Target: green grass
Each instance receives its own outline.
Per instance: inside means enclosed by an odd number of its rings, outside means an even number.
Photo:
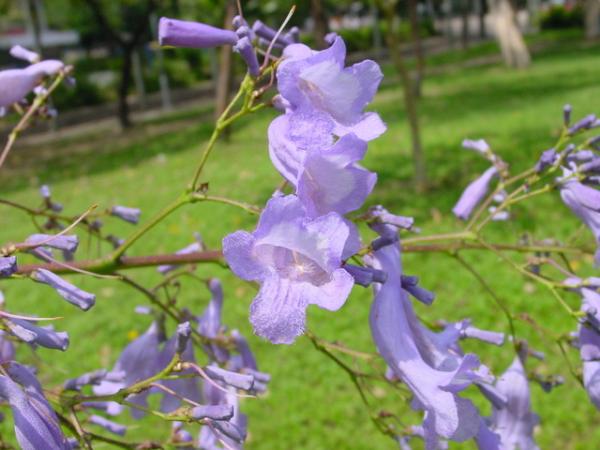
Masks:
[[[572,103],[575,117],[596,111],[600,92],[597,74],[600,69],[599,49],[574,39],[550,42],[526,71],[512,71],[495,64],[449,71],[426,78],[420,112],[431,189],[424,195],[416,195],[411,183],[412,170],[409,141],[400,89],[394,82],[383,87],[373,106],[389,125],[388,133],[371,144],[364,165],[379,173],[379,182],[369,204],[382,203],[396,213],[414,216],[423,233],[451,231],[461,226],[448,214],[464,186],[487,166],[473,153],[460,149],[461,139],[484,137],[516,172],[530,166],[540,153],[553,144],[560,130],[562,104]],[[202,145],[211,131],[210,123],[185,119],[182,126],[174,122],[145,124],[129,135],[93,136],[53,146],[15,147],[10,168],[0,175],[5,198],[37,206],[37,186],[50,183],[56,199],[67,204],[67,211],[76,215],[94,202],[105,208],[115,203],[141,207],[146,220],[181,192],[192,175]],[[212,265],[198,266],[199,276],[222,276],[226,298],[224,323],[248,335],[262,370],[273,374],[268,395],[258,400],[243,400],[242,410],[250,416],[249,449],[397,448],[391,440],[378,434],[347,375],[312,347],[304,337],[291,346],[275,346],[252,336],[246,314],[255,290]],[[39,350],[40,360],[22,348],[19,360],[40,365],[41,378],[58,382],[68,376],[111,365],[133,332],[143,332],[149,319],[132,313],[135,306],[145,301],[136,292],[116,282],[76,276],[71,278],[80,286],[97,294],[97,306],[86,314],[67,306],[48,288],[25,281],[0,282],[11,312],[65,316],[56,326],[70,332],[72,347],[64,353]],[[516,333],[547,354],[547,362],[531,361],[529,368],[564,375],[568,383],[549,394],[532,385],[534,408],[542,418],[537,438],[541,448],[590,449],[600,439],[599,416],[569,372],[551,338],[518,321]],[[262,205],[281,180],[267,159],[266,128],[275,114],[267,111],[236,126],[229,142],[220,141],[205,171],[211,192]],[[450,258],[442,254],[405,255],[405,271],[421,276],[422,285],[438,293],[435,305],[416,308],[427,320],[473,318],[477,326],[506,331],[506,321],[485,292]],[[198,204],[175,213],[128,253],[138,255],[173,251],[189,243],[193,231],[200,231],[211,248],[219,248],[222,235],[241,228],[252,229],[255,218],[229,206]],[[508,303],[515,314],[528,313],[535,321],[556,333],[571,331],[575,325],[542,287],[531,285],[493,256],[482,252],[464,253]],[[579,225],[554,193],[514,210],[515,221],[490,226],[490,240],[514,242],[526,232],[538,239],[569,237]],[[373,351],[367,323],[371,292],[357,287],[345,307],[335,314],[310,307],[308,326],[323,339],[338,340],[363,351]],[[1,208],[0,242],[19,241],[33,229],[27,217]],[[513,356],[510,346],[492,348],[466,343],[467,350],[476,350],[496,373],[502,372]],[[196,281],[184,279],[180,301],[199,314],[208,300],[208,291]],[[165,435],[142,421],[129,431],[132,440]],[[420,420],[398,400],[385,400],[385,406],[401,412],[403,422],[410,425]],[[151,268],[128,272],[135,280],[148,285],[161,279]],[[134,228],[112,220],[105,227],[118,236],[125,236]],[[96,243],[82,239],[80,258],[97,256]],[[579,300],[573,295],[567,299],[575,309]],[[570,350],[569,357],[577,365],[577,353]],[[589,266],[589,261],[573,261],[577,266]],[[584,230],[582,240],[591,238]]]

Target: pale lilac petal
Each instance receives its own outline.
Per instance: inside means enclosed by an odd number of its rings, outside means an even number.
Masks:
[[[302,295],[300,286],[291,282],[287,279],[283,279],[276,276],[272,276],[265,279],[259,291],[250,308],[250,320],[257,335],[265,338],[276,344],[290,344],[304,332],[308,302],[307,298]]]
[[[223,238],[223,254],[231,270],[239,277],[246,280],[261,280],[265,277],[267,272],[255,259],[253,254],[253,250],[255,243],[255,239],[253,235],[244,231],[238,231]]]

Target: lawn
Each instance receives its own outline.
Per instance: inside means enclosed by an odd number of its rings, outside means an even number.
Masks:
[[[392,70],[385,69],[388,79],[372,106],[388,124],[388,133],[371,144],[364,165],[379,174],[378,184],[368,204],[382,204],[396,213],[414,216],[423,233],[457,231],[461,225],[448,214],[464,186],[487,167],[485,160],[459,146],[463,138],[484,138],[512,166],[513,174],[530,166],[544,149],[551,147],[560,132],[562,104],[572,103],[575,117],[598,111],[600,50],[570,35],[567,41],[550,40],[535,57],[531,68],[514,72],[494,63],[459,69],[460,60],[454,57],[438,58],[435,74],[426,78],[420,114],[431,189],[417,196],[411,184],[412,169],[409,140],[400,90]],[[210,123],[188,116],[140,125],[131,135],[95,136],[62,142],[55,146],[15,147],[9,170],[0,174],[4,198],[32,205],[39,204],[37,189],[41,183],[51,184],[55,198],[65,204],[69,213],[77,214],[96,202],[103,208],[117,203],[142,208],[146,220],[179,194],[191,177],[202,146],[211,131]],[[243,401],[242,410],[249,415],[250,431],[247,449],[397,448],[393,441],[377,433],[348,376],[315,349],[306,337],[291,346],[274,346],[253,336],[247,320],[247,310],[256,291],[213,264],[198,267],[198,275],[222,277],[225,290],[225,323],[248,336],[262,369],[274,376],[267,396]],[[40,366],[42,376],[58,382],[69,376],[112,365],[125,344],[149,325],[149,318],[133,314],[134,307],[145,302],[139,294],[118,282],[72,276],[80,287],[98,294],[97,306],[86,314],[66,305],[48,288],[25,281],[1,282],[10,312],[65,316],[56,327],[70,332],[72,347],[64,353],[39,350],[41,360],[22,348],[19,360]],[[537,438],[541,448],[591,449],[600,438],[600,417],[569,372],[554,341],[525,323],[517,321],[517,334],[548,355],[545,362],[530,360],[529,369],[564,375],[567,383],[548,394],[532,384],[534,410],[542,417]],[[275,112],[261,112],[235,126],[229,141],[219,143],[204,172],[212,193],[262,205],[281,181],[268,159],[265,131]],[[417,306],[419,314],[427,320],[473,318],[478,327],[506,331],[508,325],[491,299],[455,261],[444,254],[406,254],[405,272],[421,276],[422,284],[438,294],[432,307]],[[219,248],[223,234],[253,227],[256,218],[227,205],[197,204],[179,211],[146,236],[128,254],[139,255],[174,251],[190,243],[193,231],[199,231],[211,248]],[[514,314],[527,313],[545,327],[559,333],[572,331],[575,326],[544,288],[531,284],[494,256],[478,251],[464,252],[510,306]],[[515,242],[526,233],[538,239],[549,237],[565,239],[581,228],[561,202],[555,192],[514,209],[514,221],[491,225],[487,235],[494,242]],[[336,340],[364,351],[374,351],[367,323],[371,291],[356,287],[345,307],[336,314],[310,308],[308,328],[323,339]],[[1,209],[0,242],[19,241],[33,229],[27,216]],[[496,374],[501,372],[514,356],[509,345],[499,348],[467,344],[467,349],[477,351]],[[209,298],[206,288],[195,280],[184,279],[180,302],[200,314]],[[144,422],[133,425],[128,434],[133,439],[164,436]],[[150,285],[161,279],[153,269],[137,269],[128,273],[139,282]],[[402,412],[405,424],[417,423],[420,419],[397,400],[385,400],[385,406]],[[117,236],[126,236],[134,227],[111,220],[106,226]],[[97,256],[97,243],[82,239],[80,258]],[[591,262],[574,260],[573,265],[587,267]],[[567,299],[577,309],[579,300],[573,295]],[[578,355],[573,349],[568,356],[577,365]],[[387,393],[376,388],[374,396],[385,397]],[[592,239],[585,230],[580,239]],[[3,438],[11,434],[4,425]]]

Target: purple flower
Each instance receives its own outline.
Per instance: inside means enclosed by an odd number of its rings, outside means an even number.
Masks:
[[[343,266],[347,272],[351,274],[354,279],[355,283],[364,287],[370,286],[373,282],[382,283],[386,281],[387,277],[387,273],[383,271],[374,269],[369,267],[364,267],[347,264]]]
[[[182,324],[179,324],[176,332],[165,344],[158,357],[154,370],[157,372],[164,369],[171,361],[178,350],[183,361],[195,363],[194,349],[189,337],[192,333],[188,321]],[[162,380],[160,383],[177,393],[181,397],[185,398],[198,403],[201,395],[197,379],[193,377],[184,378],[169,380]],[[164,392],[160,407],[161,411],[166,412],[172,412],[180,406],[181,402],[180,398]],[[191,369],[187,369],[180,372],[183,375],[192,375],[196,373]],[[151,368],[154,365],[150,363]]]
[[[370,103],[376,92],[383,75],[377,63],[366,60],[345,69],[346,48],[342,39],[338,37],[329,48],[315,53],[303,44],[292,44],[285,48],[282,61],[277,69],[278,89],[280,93],[289,103],[294,111],[311,115],[315,113],[323,114],[331,121],[334,134],[340,136],[353,132],[361,139],[367,141],[374,139],[383,133],[387,128],[376,113],[363,113],[364,108]]]
[[[452,210],[457,217],[462,220],[467,220],[476,206],[480,203],[487,194],[491,180],[498,174],[496,167],[490,167],[476,180],[469,184]]]
[[[203,242],[201,240],[198,234],[198,240],[180,250],[174,253],[177,255],[183,255],[202,251],[204,248]],[[171,271],[176,269],[179,265],[160,265],[157,269],[159,273],[165,274]]]
[[[110,432],[117,435],[123,436],[126,434],[127,428],[126,426],[122,425],[100,416],[96,415],[91,415],[88,419],[90,423],[97,425]]]
[[[192,408],[191,417],[197,420],[209,419],[214,420],[230,420],[233,416],[234,413],[232,405],[224,404],[219,405],[203,405]]]
[[[233,48],[234,51],[240,54],[248,66],[248,70],[250,74],[255,77],[259,75],[260,69],[258,60],[253,46],[249,37],[245,36],[240,38]]]
[[[95,295],[84,291],[69,283],[65,280],[45,269],[37,269],[32,273],[31,278],[35,281],[49,285],[57,291],[57,293],[70,303],[85,311],[91,308],[95,303]]]
[[[419,286],[418,287],[419,277],[413,276],[401,275],[401,279],[402,287],[406,291],[419,301],[427,305],[432,304],[435,298],[435,294]]]
[[[106,376],[108,372],[104,369],[100,369],[95,371],[84,374],[76,378],[70,379],[66,381],[63,385],[65,390],[71,390],[80,391],[83,386],[90,385],[96,385],[102,382],[102,381]]]
[[[14,360],[15,354],[15,347],[11,340],[7,338],[6,333],[0,329],[0,364],[4,364],[10,361]]]
[[[94,393],[98,395],[109,395],[118,392],[121,388],[129,386],[138,381],[148,378],[161,370],[159,359],[160,354],[159,345],[164,338],[157,323],[153,322],[147,331],[136,339],[127,345],[119,357],[112,370],[99,385],[93,387]],[[149,393],[146,391],[139,394],[135,394],[128,397],[128,401],[143,405],[145,405],[147,397]],[[132,415],[137,418],[144,415],[136,410],[132,410]]]
[[[592,232],[598,244],[600,244],[600,192],[593,188],[584,185],[576,180],[566,180],[560,187],[560,194],[563,201],[579,219],[583,221]],[[596,250],[595,261],[596,265],[600,265],[600,250]]]
[[[570,104],[565,104],[563,108],[563,120],[565,127],[569,126],[571,117],[572,107]]]
[[[36,63],[40,61],[40,56],[36,53],[25,48],[19,45],[16,45],[10,48],[9,54],[15,58],[20,59],[27,61],[31,64]]]
[[[554,164],[557,157],[556,149],[552,148],[543,152],[535,166],[535,171],[539,173]]]
[[[48,327],[39,327],[26,320],[11,318],[10,320],[6,319],[5,322],[10,332],[22,341],[32,344],[36,344],[46,348],[64,351],[69,347],[69,335],[65,332],[56,332]]]
[[[228,448],[236,449],[241,449],[241,445],[246,438],[247,430],[247,417],[240,412],[238,398],[230,387],[231,392],[226,394],[222,391],[217,389],[211,384],[204,382],[204,397],[211,405],[228,405],[232,407],[233,411],[233,416],[228,421],[218,420],[211,420],[209,425],[205,425],[201,428],[199,438],[199,448],[204,449],[214,449],[218,448],[217,443],[222,440]]]
[[[502,450],[537,450],[538,448],[533,437],[534,428],[539,422],[538,416],[531,411],[531,406],[529,386],[527,376],[520,357],[516,356],[513,362],[504,374],[500,376],[495,387],[506,396],[507,402],[504,408],[493,408],[491,429],[500,435]]]
[[[477,410],[471,402],[456,395],[474,382],[482,379],[482,375],[474,371],[479,365],[478,357],[471,355],[462,356],[450,352],[460,333],[452,327],[441,334],[436,336],[421,326],[413,310],[406,291],[402,290],[401,275],[400,249],[399,244],[393,244],[382,248],[374,253],[373,266],[388,273],[387,281],[383,284],[374,286],[375,298],[371,307],[370,320],[371,331],[378,350],[393,371],[394,375],[403,381],[414,394],[413,405],[416,409],[425,410],[425,416],[423,425],[426,442],[436,442],[440,438],[449,439],[461,442],[476,435],[480,425],[480,417]],[[386,232],[387,225],[375,224],[374,228]]]
[[[224,45],[235,45],[238,40],[236,33],[230,30],[226,30],[214,27],[207,24],[180,20],[162,17],[159,22],[159,41],[160,45],[166,45],[178,47],[199,48],[209,48]]]
[[[62,62],[53,60],[46,60],[29,66],[23,69],[12,69],[0,71],[0,107],[6,107],[21,100],[39,84],[45,76],[50,76],[55,74],[65,66]]]
[[[474,140],[468,139],[464,139],[462,143],[463,148],[473,150],[485,156],[490,152],[490,147],[484,139]]]
[[[275,37],[277,33],[276,31],[259,20],[256,20],[253,25],[252,29],[255,34],[259,37],[270,43]],[[289,45],[294,43],[294,41],[285,35],[280,34],[275,42],[277,44],[282,47],[285,47]]]
[[[133,208],[121,206],[114,206],[111,210],[111,215],[112,215],[132,224],[138,224],[141,213],[141,210],[137,208]]]
[[[10,276],[17,271],[17,260],[15,256],[9,256],[5,257],[0,257],[0,278],[4,278]]]
[[[233,272],[242,279],[260,282],[261,287],[251,306],[250,319],[256,333],[274,343],[291,343],[304,331],[306,308],[310,303],[335,312],[345,303],[354,283],[353,277],[341,267],[342,253],[349,235],[348,226],[339,215],[332,213],[314,219],[306,218],[306,213],[296,196],[272,198],[267,204],[254,233],[239,231],[223,238],[223,253]]]
[[[596,120],[596,116],[593,114],[589,114],[582,119],[577,122],[572,126],[568,130],[568,134],[573,135],[580,131],[589,129],[595,124]]]
[[[44,395],[41,386],[33,374],[25,367],[13,362],[7,368],[8,376],[0,375],[0,396],[9,403],[13,415],[16,438],[20,446],[24,450],[54,449],[61,450],[70,450],[71,446],[63,434],[57,417]]]
[[[30,236],[26,239],[25,243],[29,245],[41,245],[69,252],[75,252],[79,243],[78,237],[75,235],[57,235],[35,234]]]
[[[208,282],[208,287],[212,296],[207,306],[202,315],[198,319],[198,332],[203,336],[210,339],[216,338],[222,330],[222,324],[223,292],[221,284],[219,280],[215,278],[211,278]],[[229,357],[229,352],[224,348],[215,343],[209,345],[209,351],[216,360],[220,362],[225,362]]]
[[[342,215],[360,208],[372,190],[377,180],[376,174],[368,171],[357,164],[365,155],[367,148],[367,143],[359,139],[353,134],[348,134],[339,139],[331,148],[313,151],[307,154],[304,160],[296,182],[297,195],[309,214],[314,217],[331,212],[336,212]]]

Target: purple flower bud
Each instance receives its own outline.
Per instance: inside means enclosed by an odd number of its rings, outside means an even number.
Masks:
[[[0,364],[4,364],[13,360],[15,356],[15,348],[13,344],[7,337],[5,332],[0,330]]]
[[[95,415],[91,415],[88,419],[90,423],[97,425],[114,434],[122,436],[126,435],[127,427],[122,425],[100,416]]]
[[[58,235],[58,236],[42,234],[35,234],[30,236],[26,239],[25,243],[31,245],[42,245],[69,252],[75,252],[79,243],[77,235]]]
[[[384,283],[387,278],[386,272],[368,267],[364,267],[347,264],[343,267],[347,272],[351,274],[355,281],[355,283],[360,285],[364,287],[368,287],[371,283],[375,282],[380,283]]]
[[[477,179],[470,184],[469,184],[452,210],[457,217],[462,220],[467,220],[476,206],[481,202],[486,195],[489,189],[489,185],[491,181],[498,173],[496,167],[490,167]]]
[[[372,241],[371,245],[370,246],[373,251],[376,251],[381,249],[382,248],[395,243],[398,242],[399,239],[397,235],[393,235],[391,236],[381,236]]]
[[[465,139],[462,143],[463,148],[473,150],[483,155],[487,155],[490,150],[490,147],[484,139],[474,140],[469,139]]]
[[[0,257],[0,278],[5,278],[10,276],[17,271],[17,261],[15,256],[10,256],[6,257]]]
[[[178,324],[176,334],[176,352],[181,355],[186,349],[190,339],[191,335],[191,326],[188,320],[188,322]]]
[[[27,61],[32,64],[36,63],[40,61],[40,56],[36,53],[25,48],[19,45],[14,45],[10,50],[10,55],[18,59],[21,59]]]
[[[141,210],[136,208],[132,208],[121,206],[114,206],[111,210],[111,215],[120,218],[125,221],[136,225],[139,221]]]
[[[66,381],[63,386],[65,390],[69,390],[80,391],[83,386],[90,385],[96,385],[103,381],[107,374],[107,370],[104,369],[100,369],[95,371],[84,374],[76,378],[70,379]]]
[[[277,32],[259,20],[256,20],[254,23],[252,28],[256,35],[264,39],[270,43],[276,36]],[[280,34],[275,42],[280,45],[285,47],[294,43],[287,37]]]
[[[503,333],[496,332],[478,329],[478,328],[468,325],[461,330],[461,338],[470,338],[479,340],[490,344],[499,346],[503,345],[505,337]]]
[[[67,332],[56,332],[51,329],[39,327],[26,320],[18,319],[14,319],[6,319],[5,322],[10,332],[22,341],[32,344],[36,344],[46,348],[64,351],[69,347],[69,337]]]
[[[568,129],[568,134],[573,135],[578,132],[584,130],[590,129],[596,120],[596,115],[590,114],[585,117],[579,121],[574,124],[573,126]]]
[[[411,276],[401,275],[402,288],[408,292],[415,298],[421,302],[427,305],[432,304],[435,298],[435,294],[417,285],[419,280],[417,276]]]
[[[565,127],[568,127],[570,123],[571,118],[572,106],[569,104],[565,104],[563,108],[563,120]]]
[[[593,147],[597,149],[598,149],[598,145],[600,142],[600,135],[598,135],[588,140],[588,144]]]
[[[114,248],[117,248],[121,246],[125,241],[125,239],[119,238],[113,235],[107,235],[106,238],[112,244]]]
[[[246,26],[248,25],[246,21],[242,16],[238,15],[237,15],[233,17],[232,22],[233,28],[237,30],[238,29],[241,27]]]
[[[537,162],[535,166],[535,171],[538,173],[542,172],[546,168],[552,165],[556,159],[557,153],[555,149],[551,147],[551,149],[544,151]]]
[[[235,45],[239,39],[234,31],[217,28],[203,23],[178,20],[162,17],[159,22],[159,41],[160,45],[166,45],[178,47],[199,48],[209,48],[224,45]]]
[[[144,315],[148,315],[152,314],[153,309],[147,306],[145,306],[139,305],[134,308],[134,311],[138,314]]]
[[[197,241],[187,246],[180,250],[175,253],[177,255],[183,255],[203,251],[203,244]],[[157,269],[158,272],[165,274],[171,271],[176,269],[179,265],[160,265]]]
[[[230,439],[239,444],[243,443],[246,437],[246,431],[230,422],[222,421],[215,421],[211,423],[218,431]]]
[[[600,157],[598,157],[590,161],[586,162],[579,167],[579,171],[583,173],[587,173],[592,172],[596,173],[600,172]]]
[[[31,278],[35,281],[49,285],[57,291],[57,293],[70,303],[86,311],[92,307],[95,303],[95,295],[84,291],[69,283],[65,280],[45,269],[38,269],[32,273]]]
[[[298,27],[294,26],[290,28],[290,30],[285,35],[285,37],[294,43],[299,43],[300,41],[300,31]]]
[[[241,334],[238,330],[232,330],[231,335],[235,343],[237,351],[239,352],[241,359],[241,368],[245,369],[253,373],[258,370],[256,360],[245,338]],[[260,381],[264,382],[268,382],[271,377],[264,373],[269,379],[262,378],[259,376],[254,376],[254,378]],[[258,374],[259,372],[255,372]]]
[[[246,37],[252,42],[253,32],[248,26],[242,26],[240,27],[235,29],[235,31],[239,39]],[[236,43],[236,47],[239,43],[239,41],[237,45]],[[235,47],[234,45],[234,49],[235,51]]]
[[[233,48],[234,51],[240,54],[246,63],[248,67],[248,71],[252,77],[256,77],[260,72],[259,63],[253,46],[248,36],[240,38]]]
[[[218,405],[205,405],[194,407],[191,412],[191,418],[198,420],[208,419],[220,421],[223,420],[230,420],[233,416],[234,413],[233,406],[228,404],[222,404]]]
[[[112,416],[117,416],[121,414],[124,409],[124,407],[118,403],[113,401],[102,402],[98,401],[92,402],[83,402],[82,406],[102,411]]]
[[[215,380],[220,381],[226,384],[242,390],[248,390],[252,389],[254,382],[254,377],[250,375],[240,374],[226,370],[214,365],[206,366],[204,369],[208,376]]]
[[[50,199],[51,195],[51,193],[50,189],[48,185],[42,185],[39,191],[42,198],[46,199]]]

